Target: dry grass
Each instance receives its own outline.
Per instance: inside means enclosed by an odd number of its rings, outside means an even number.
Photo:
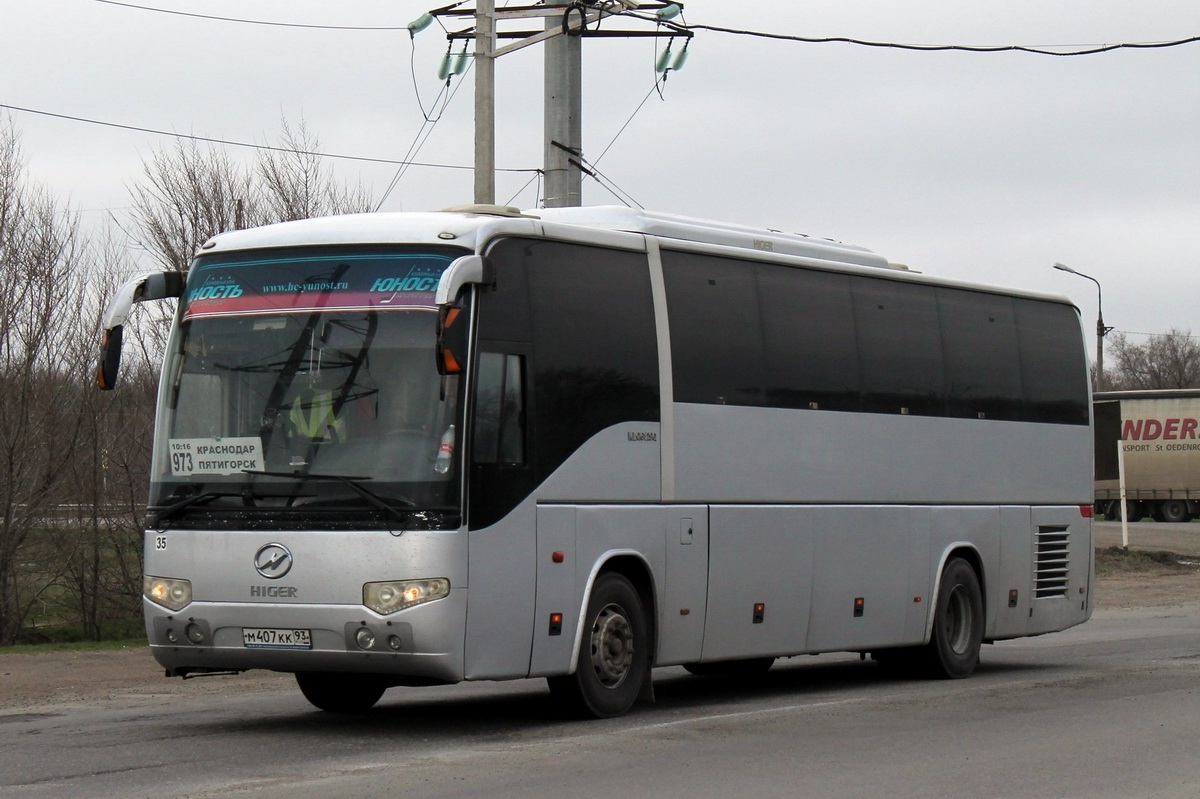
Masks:
[[[1200,573],[1200,558],[1180,555],[1171,552],[1147,550],[1126,550],[1116,546],[1096,550],[1096,572],[1098,576],[1145,573],[1152,574]]]

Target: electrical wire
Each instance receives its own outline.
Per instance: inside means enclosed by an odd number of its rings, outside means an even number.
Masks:
[[[979,53],[1019,52],[1060,57],[1092,55],[1127,49],[1160,49],[1200,43],[1200,36],[1157,42],[1132,42],[1090,45],[1007,45],[985,46],[931,44],[918,44],[865,40],[848,37],[807,37],[702,24],[689,24],[663,20],[651,15],[629,10],[618,16],[628,16],[653,22],[681,33],[701,31],[812,44],[839,43],[867,47],[926,52],[952,51]],[[408,26],[361,26],[290,23],[210,15],[166,9],[113,0],[93,0],[104,4],[140,10],[209,20],[266,26],[348,31],[394,31],[409,30]]]
[[[1195,335],[1190,333],[1170,332],[1165,333],[1161,332],[1157,333],[1152,333],[1135,331],[1119,330],[1114,329],[1112,332],[1125,335],[1147,336],[1153,338],[1175,338],[1200,339],[1200,335]]]
[[[32,114],[70,121],[96,125],[118,129],[228,146],[248,148],[263,151],[285,153],[369,163],[472,171],[474,166],[410,161],[384,158],[299,150],[292,148],[243,142],[191,134],[186,134],[112,122],[0,103],[0,109]],[[517,173],[537,172],[537,168],[497,168],[497,171]]]
[[[505,204],[510,206],[516,201],[517,197],[529,187],[534,181],[538,181],[538,189],[536,193],[534,205],[536,205],[541,193],[541,186],[540,182],[543,174],[543,170],[538,170],[534,175],[511,196]]]
[[[358,26],[288,23],[273,21],[238,18],[201,14],[147,6],[113,0],[94,0],[100,3],[134,9],[208,20],[265,26],[328,30],[353,31],[403,31],[408,30],[408,26]]]
[[[555,142],[553,143],[569,153],[568,161],[586,175],[594,180],[603,188],[626,206],[636,206],[644,211],[645,207],[629,194],[616,185],[614,181],[603,174],[591,163],[580,154]]]
[[[415,44],[412,49],[414,55],[410,60],[414,92],[418,92],[417,99],[423,115],[424,121],[405,155],[404,159],[384,191],[375,209],[378,212],[413,163],[413,159],[429,139],[448,106],[466,81],[461,81],[450,91],[452,76],[448,76],[438,96],[439,99],[445,97],[441,108],[432,118],[424,109],[419,97],[415,68]],[[474,67],[473,59],[464,75]],[[433,105],[435,109],[438,101],[436,98]]]
[[[703,24],[667,24],[670,28],[689,31],[706,31],[735,35],[811,44],[840,43],[866,47],[927,52],[938,52],[951,51],[977,53],[1019,52],[1059,57],[1092,55],[1126,49],[1161,49],[1181,46],[1200,42],[1200,35],[1170,41],[1150,42],[1133,42],[1091,45],[1045,45],[1037,46],[1015,45],[980,46],[928,44],[913,44],[864,40],[847,37],[809,37],[739,29]],[[1049,49],[1053,48],[1076,48],[1071,50]]]
[[[657,92],[662,98],[660,84],[665,85],[666,79],[666,73],[664,73],[661,78],[656,77],[655,83],[639,104],[634,111],[609,142],[601,153],[595,160],[593,164],[599,163],[611,148],[641,110],[649,99]]]

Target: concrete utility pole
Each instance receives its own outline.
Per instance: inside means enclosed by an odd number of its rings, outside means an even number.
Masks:
[[[495,58],[495,31],[494,0],[478,0],[476,7],[475,50],[475,134],[474,203],[491,205],[495,203]]]
[[[579,207],[582,203],[582,173],[579,167],[579,157],[582,153],[582,86],[582,35],[559,35],[545,41],[544,62],[544,166],[545,178],[544,207]],[[556,15],[546,18],[546,31],[561,30],[561,21]],[[546,6],[568,8],[567,0],[551,0]]]
[[[477,0],[474,11],[457,9],[458,4],[430,11],[408,26],[413,35],[428,26],[434,17],[474,18],[474,30],[448,33],[449,40],[473,38],[475,43],[475,162],[474,203],[495,205],[495,60],[504,54],[545,41],[544,175],[546,207],[580,206],[582,202],[582,37],[597,35],[609,37],[691,37],[693,33],[684,26],[669,21],[681,12],[683,3],[654,0],[545,0],[535,5],[495,7],[495,0]],[[620,16],[629,12],[637,12],[636,18],[656,23],[655,30],[645,31],[588,29],[604,19]],[[541,32],[498,30],[498,22],[544,18]],[[499,39],[516,39],[513,43],[497,47]]]

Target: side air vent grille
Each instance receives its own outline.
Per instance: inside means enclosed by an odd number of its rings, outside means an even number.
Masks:
[[[1034,584],[1034,598],[1066,597],[1067,587],[1070,561],[1069,556],[1069,534],[1066,527],[1052,526],[1038,527],[1036,538],[1036,554]]]

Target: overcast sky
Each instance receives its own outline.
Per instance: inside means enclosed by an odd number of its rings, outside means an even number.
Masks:
[[[1070,295],[1080,306],[1088,332],[1094,330],[1097,291],[1091,282],[1050,269],[1058,260],[1101,280],[1106,323],[1126,332],[1200,329],[1200,44],[1072,57],[1010,53],[916,52],[841,44],[800,43],[698,31],[684,66],[634,114],[654,86],[654,40],[584,40],[583,152],[615,186],[646,208],[799,232],[859,244],[928,274]],[[0,104],[129,126],[252,143],[275,143],[282,118],[307,124],[327,153],[399,160],[424,128],[420,102],[429,110],[441,88],[436,74],[447,40],[437,24],[412,40],[405,30],[327,30],[237,23],[155,12],[90,0],[1,0]],[[1071,46],[1172,41],[1200,35],[1198,0],[759,0],[688,0],[686,22],[784,34],[923,44]],[[125,215],[144,160],[173,141],[160,136],[11,110],[32,178],[83,212],[85,224]],[[429,7],[418,0],[127,0],[136,5],[233,18],[315,25],[403,27]],[[497,163],[503,169],[537,169],[542,159],[542,49],[535,45],[497,62]],[[412,167],[403,175],[382,210],[429,210],[472,201],[470,169]],[[414,160],[469,168],[473,141],[472,78],[469,72]],[[336,174],[381,196],[398,171],[395,165],[336,160]],[[497,179],[497,201],[535,208],[539,198],[528,173],[502,172]],[[620,202],[590,179],[583,187],[586,205]],[[231,156],[249,161],[254,151],[230,147]]]

